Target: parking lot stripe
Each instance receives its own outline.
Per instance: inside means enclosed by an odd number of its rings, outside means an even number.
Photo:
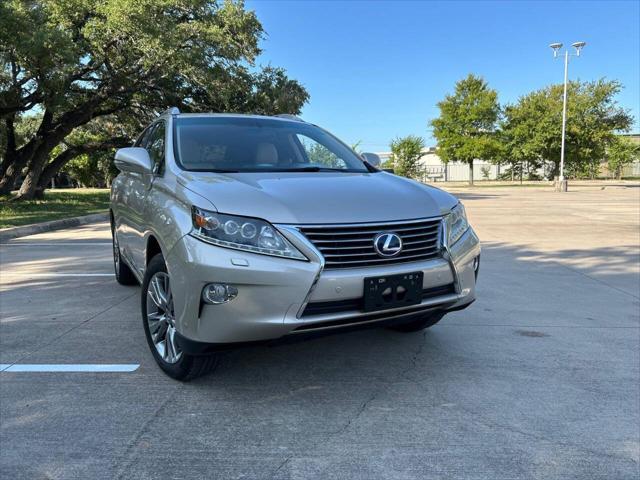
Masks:
[[[38,247],[61,246],[112,246],[111,242],[62,242],[54,243],[24,242],[0,243],[0,246],[34,246]]]
[[[0,364],[0,372],[14,373],[15,372],[133,372],[139,368],[139,364]]]
[[[2,277],[48,277],[109,277],[114,276],[114,273],[57,273],[53,272],[49,273],[25,273],[19,272],[13,273],[4,273]]]

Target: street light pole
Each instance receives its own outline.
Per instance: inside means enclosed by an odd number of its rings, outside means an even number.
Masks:
[[[568,69],[569,53],[567,49],[564,56],[564,87],[563,100],[562,123],[561,146],[559,185],[559,191],[567,191],[567,184],[564,177],[564,169],[565,147],[567,104]]]
[[[567,104],[568,96],[568,67],[570,54],[568,49],[564,51],[564,81],[563,100],[562,123],[561,144],[560,167],[559,178],[556,186],[556,190],[562,192],[566,192],[568,188],[567,182],[564,176],[565,145],[566,131]],[[576,42],[571,45],[576,49],[575,57],[580,56],[580,50],[587,44],[584,42]],[[560,43],[554,43],[550,45],[554,52],[554,58],[558,58],[558,52],[563,45]]]

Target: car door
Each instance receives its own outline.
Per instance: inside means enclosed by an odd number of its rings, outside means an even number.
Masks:
[[[165,122],[161,120],[153,124],[153,129],[145,140],[144,145],[150,156],[154,174],[134,174],[130,188],[133,195],[129,198],[131,227],[132,228],[131,249],[132,260],[139,273],[143,274],[145,263],[146,236],[150,216],[155,212],[150,212],[147,199],[154,182],[155,177],[162,165],[164,160],[165,136]]]
[[[115,220],[115,225],[121,253],[131,267],[138,271],[134,253],[139,242],[137,229],[135,226],[139,221],[139,216],[136,211],[139,207],[139,202],[138,198],[140,194],[142,182],[141,174],[130,172],[121,172],[117,179],[120,184],[117,190],[117,201],[114,206]],[[145,148],[148,140],[151,134],[156,128],[156,124],[152,124],[143,131],[134,144],[135,147]]]

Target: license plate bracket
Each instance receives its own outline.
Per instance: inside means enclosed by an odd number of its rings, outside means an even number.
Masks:
[[[423,271],[384,276],[372,277],[368,277],[364,279],[364,311],[369,312],[419,304],[422,299]]]

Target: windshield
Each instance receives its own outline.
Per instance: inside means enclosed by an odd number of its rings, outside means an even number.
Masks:
[[[241,172],[325,171],[364,172],[369,171],[362,161],[354,152],[328,133],[318,127],[301,122],[263,118],[241,117],[188,117],[175,119],[175,153],[178,164],[186,170],[201,171]]]

